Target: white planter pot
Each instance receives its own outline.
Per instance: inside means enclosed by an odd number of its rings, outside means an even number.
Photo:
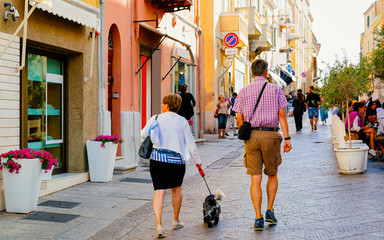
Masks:
[[[47,181],[51,180],[52,175],[54,167],[52,169],[48,170],[47,171],[48,172],[45,172],[46,170],[43,169],[42,172],[42,181]]]
[[[24,213],[28,213],[36,210],[40,188],[41,186],[42,168],[41,170],[42,165],[39,158],[34,159],[18,159],[17,162],[22,166],[17,174],[15,172],[9,173],[8,169],[3,169],[4,190],[6,207],[6,212]],[[5,163],[5,158],[1,160]]]
[[[118,144],[110,142],[105,143],[105,148],[101,147],[102,142],[98,141],[86,141],[87,150],[88,162],[90,174],[90,180],[93,182],[108,182],[112,180],[113,173]]]
[[[364,164],[366,159],[368,148],[366,147],[352,147],[351,149],[347,148],[336,148],[334,149],[339,167],[339,173],[344,174],[358,174],[363,172],[364,170]]]

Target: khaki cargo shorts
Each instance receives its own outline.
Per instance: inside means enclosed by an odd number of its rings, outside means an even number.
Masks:
[[[250,139],[245,141],[245,146],[244,165],[247,169],[247,174],[252,175],[261,175],[263,170],[263,165],[265,166],[264,171],[265,175],[272,176],[278,173],[278,166],[282,163],[281,154],[281,145],[282,139],[281,135],[277,132],[272,131],[268,131],[252,130],[251,133]]]

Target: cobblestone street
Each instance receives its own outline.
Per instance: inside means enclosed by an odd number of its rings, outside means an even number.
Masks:
[[[219,188],[227,195],[221,203],[222,211],[219,224],[210,229],[203,224],[202,215],[202,203],[208,192],[203,181],[196,175],[187,179],[184,186],[183,202],[181,212],[181,219],[185,225],[184,229],[176,230],[171,230],[173,212],[168,193],[163,215],[163,225],[168,239],[384,239],[384,214],[384,169],[382,163],[368,162],[368,171],[359,175],[340,175],[330,139],[329,125],[318,125],[318,131],[312,134],[308,125],[308,119],[304,115],[304,127],[303,132],[298,134],[294,133],[293,118],[289,118],[293,149],[290,153],[283,155],[283,163],[279,169],[279,188],[275,203],[275,215],[279,222],[276,226],[267,226],[263,232],[254,232],[253,225],[255,215],[249,194],[250,177],[246,175],[241,156],[228,162],[224,159],[211,165],[205,170],[209,186],[213,189]],[[150,202],[137,211],[122,218],[95,235],[93,239],[155,239],[155,221]],[[262,212],[266,210],[266,195],[265,191],[266,177],[263,177],[263,203]],[[225,141],[233,141],[234,145],[243,144],[238,140],[233,138]],[[218,141],[212,140],[208,144]]]

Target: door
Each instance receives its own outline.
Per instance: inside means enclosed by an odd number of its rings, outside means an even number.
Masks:
[[[53,173],[65,172],[64,149],[64,91],[63,60],[32,53],[28,53],[28,82],[28,104],[27,141],[27,147],[36,150],[44,150],[50,152],[58,161],[60,165]]]
[[[152,76],[151,67],[151,60],[149,57],[141,55],[140,60],[141,58],[141,65],[145,63],[146,61],[146,63],[141,70],[140,75],[141,73],[141,99],[140,97],[141,103],[141,119],[142,127],[143,129],[146,124],[146,123],[152,115],[152,107],[151,103],[152,99],[151,94],[152,94],[151,87]]]

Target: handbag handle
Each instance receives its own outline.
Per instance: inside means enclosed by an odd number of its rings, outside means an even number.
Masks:
[[[148,135],[151,136],[151,131],[153,124],[157,121],[158,115],[156,115],[155,120],[151,125],[148,131]]]
[[[251,120],[256,110],[259,103],[264,90],[267,84],[267,82],[265,82],[260,93],[256,104],[252,114],[249,120],[250,123],[251,121]]]

